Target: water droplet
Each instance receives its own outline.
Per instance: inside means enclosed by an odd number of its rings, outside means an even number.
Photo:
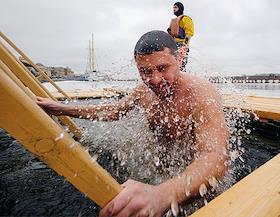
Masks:
[[[229,153],[231,161],[235,161],[239,155],[238,151],[236,150],[234,150]]]
[[[238,138],[237,142],[238,146],[241,146],[242,143],[240,138]]]
[[[167,214],[166,212],[166,217],[172,217],[172,214],[171,210],[168,210]]]
[[[180,120],[180,119],[179,115],[176,115],[174,119],[175,122],[179,122]]]
[[[190,176],[187,176],[186,180],[186,184],[189,186],[190,185],[192,180]]]
[[[205,184],[201,184],[199,188],[199,194],[203,197],[207,192],[207,188]]]
[[[64,132],[60,133],[60,135],[53,140],[56,142],[60,140],[64,137],[64,133],[62,133]]]
[[[207,205],[208,203],[205,197],[204,199],[204,204]]]
[[[99,155],[95,154],[92,156],[92,162],[97,162],[98,158],[98,156]]]
[[[240,155],[239,157],[240,161],[243,161],[241,162],[245,163],[245,161]]]
[[[200,117],[200,122],[203,123],[204,123],[204,116],[202,114]]]
[[[186,189],[185,192],[185,193],[187,197],[191,196],[191,195],[190,191]]]
[[[68,146],[71,148],[73,148],[76,144],[75,140],[74,142],[73,142]]]
[[[176,217],[179,213],[179,207],[177,202],[175,201],[174,200],[171,204],[171,211],[174,217],[175,216]]]
[[[154,157],[154,162],[157,167],[160,165],[160,159],[158,157]]]
[[[208,181],[210,185],[213,189],[217,188],[218,184],[218,182],[215,177],[212,176]]]

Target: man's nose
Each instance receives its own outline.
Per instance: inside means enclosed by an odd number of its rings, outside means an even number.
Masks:
[[[160,73],[156,71],[155,72],[154,71],[150,77],[148,83],[149,81],[149,84],[153,85],[157,85],[161,82],[162,78],[161,73]]]

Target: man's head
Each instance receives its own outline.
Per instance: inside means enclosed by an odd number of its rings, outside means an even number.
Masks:
[[[173,7],[173,11],[174,15],[178,16],[177,17],[181,15],[183,15],[184,10],[184,6],[181,2],[178,2],[174,3]]]
[[[172,54],[176,56],[178,51],[176,44],[171,36],[165,32],[163,31],[155,30],[146,33],[140,38],[136,44],[134,51],[134,57],[135,59],[137,55],[146,55],[151,54],[155,52],[162,51],[165,49],[163,48],[169,48],[171,53]]]
[[[140,75],[144,83],[155,92],[159,97],[165,97],[171,94],[172,87],[177,78],[178,73],[180,72],[177,57],[177,48],[173,38],[167,33],[163,31],[152,31],[145,34],[140,38],[136,44],[134,51],[134,55]]]

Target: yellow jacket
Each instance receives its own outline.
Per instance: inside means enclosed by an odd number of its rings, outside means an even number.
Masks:
[[[194,35],[194,25],[192,20],[189,16],[185,15],[183,15],[180,20],[179,23],[179,32],[177,36],[174,36],[175,43],[176,42],[180,42],[186,45],[189,45],[190,38]]]

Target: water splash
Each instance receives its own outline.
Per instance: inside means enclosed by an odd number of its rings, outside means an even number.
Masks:
[[[117,177],[121,176],[123,180],[130,178],[152,184],[157,184],[181,173],[193,160],[196,151],[191,140],[187,141],[176,141],[172,143],[160,143],[158,134],[153,134],[149,128],[148,122],[144,114],[144,110],[139,108],[130,113],[128,117],[116,122],[100,122],[76,119],[77,123],[87,129],[81,141],[84,145],[88,147],[91,154],[99,157],[95,160],[101,161],[102,159],[109,164],[110,168],[114,168],[113,175]],[[213,196],[221,193],[234,183],[235,179],[234,174],[236,161],[243,163],[242,153],[245,152],[241,142],[242,132],[250,133],[250,130],[245,127],[249,120],[250,115],[241,111],[240,109],[230,109],[225,111],[227,124],[230,130],[230,143],[229,145],[231,161],[225,163],[229,168],[229,172],[223,181],[217,181],[216,177],[211,177],[208,181],[211,188],[207,189],[205,185],[201,185],[199,193],[203,197],[201,201],[197,201],[191,204],[191,206],[182,206],[183,213],[189,214],[193,211],[206,203],[213,198]],[[87,100],[82,102],[85,104],[95,104],[100,103],[98,100]],[[115,98],[107,100],[101,100],[102,103],[107,103],[119,99]],[[186,184],[191,185],[191,177],[186,176]],[[186,188],[185,193],[187,197],[191,194]],[[178,121],[179,116],[174,116],[173,120]],[[105,153],[109,153],[109,157],[102,157]],[[210,98],[207,103],[210,104],[214,102]],[[163,124],[169,121],[163,118]],[[204,121],[203,113],[200,121]]]

